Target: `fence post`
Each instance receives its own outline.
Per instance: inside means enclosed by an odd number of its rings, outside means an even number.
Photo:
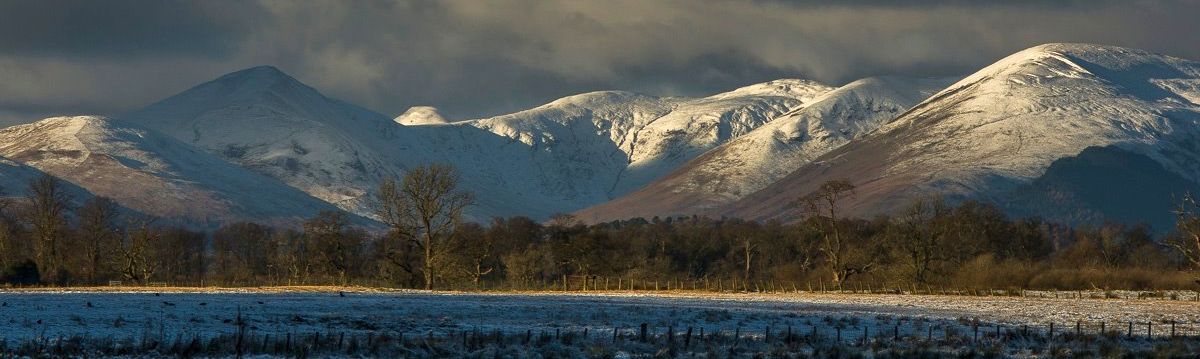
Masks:
[[[647,340],[647,323],[642,323],[640,327],[640,341],[642,342],[646,342]]]
[[[692,327],[688,327],[686,334],[685,341],[685,350],[689,350],[690,346],[690,343],[692,335]]]

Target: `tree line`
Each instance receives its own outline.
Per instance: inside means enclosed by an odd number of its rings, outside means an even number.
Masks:
[[[793,221],[752,221],[730,218],[683,217],[635,219],[588,225],[568,215],[556,215],[543,223],[527,217],[494,218],[483,224],[462,220],[464,210],[473,204],[473,195],[458,188],[459,177],[451,166],[431,165],[415,168],[399,179],[384,179],[373,197],[376,217],[388,230],[359,229],[344,212],[324,211],[294,227],[277,227],[251,222],[228,223],[208,233],[126,214],[113,200],[94,196],[75,208],[61,181],[48,175],[30,182],[27,196],[0,202],[0,283],[15,285],[102,285],[112,281],[141,284],[200,285],[310,285],[345,284],[434,289],[559,289],[563,282],[602,277],[625,281],[725,281],[731,283],[789,283],[808,287],[870,284],[895,287],[946,286],[961,288],[1151,289],[1196,289],[1194,270],[1200,266],[1200,205],[1187,196],[1178,208],[1179,227],[1160,236],[1146,226],[1114,223],[1072,227],[1032,218],[1010,218],[994,205],[971,201],[950,205],[936,197],[918,198],[894,215],[860,219],[842,215],[841,204],[855,192],[849,181],[832,181],[796,202],[806,215]]]

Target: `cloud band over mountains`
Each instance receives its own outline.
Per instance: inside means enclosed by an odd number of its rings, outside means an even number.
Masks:
[[[450,118],[480,117],[526,108],[569,94],[606,89],[623,89],[662,95],[698,95],[776,78],[801,77],[836,84],[878,74],[951,75],[966,73],[1019,49],[1046,42],[1088,42],[1140,48],[1187,58],[1200,58],[1200,23],[1196,22],[1200,1],[1123,1],[1013,2],[851,1],[847,2],[679,0],[549,1],[450,1],[359,1],[351,2],[9,1],[0,3],[0,124],[27,122],[49,115],[82,114],[119,115],[226,72],[261,64],[272,64],[334,96],[394,116],[414,105],[434,105]]]

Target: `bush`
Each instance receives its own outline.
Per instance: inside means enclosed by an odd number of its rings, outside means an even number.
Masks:
[[[0,272],[0,283],[18,286],[23,286],[36,285],[40,284],[40,273],[36,264],[31,260],[26,260],[12,265]]]

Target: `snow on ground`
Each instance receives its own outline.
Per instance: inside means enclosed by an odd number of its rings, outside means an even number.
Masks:
[[[644,322],[657,334],[669,327],[681,332],[685,327],[755,335],[772,326],[777,333],[790,326],[803,333],[814,329],[832,337],[835,327],[842,327],[848,340],[857,337],[865,327],[874,332],[896,330],[912,335],[925,335],[927,328],[951,328],[960,333],[968,333],[973,322],[985,328],[998,324],[1010,330],[1025,326],[1041,332],[1052,320],[1061,331],[1073,331],[1076,321],[1083,321],[1083,330],[1095,332],[1103,320],[1109,330],[1124,330],[1129,321],[1137,322],[1135,334],[1144,335],[1147,321],[1155,323],[1154,336],[1168,335],[1169,321],[1176,321],[1179,334],[1200,334],[1200,302],[1157,299],[1074,299],[916,295],[817,294],[649,293],[623,292],[597,293],[454,293],[411,291],[365,291],[251,289],[202,291],[171,289],[124,291],[0,291],[0,336],[9,339],[79,335],[124,337],[228,334],[235,330],[233,322],[239,309],[254,333],[333,333],[450,334],[465,330],[502,331],[512,333],[589,329],[596,333],[610,333],[615,327],[632,334]]]

